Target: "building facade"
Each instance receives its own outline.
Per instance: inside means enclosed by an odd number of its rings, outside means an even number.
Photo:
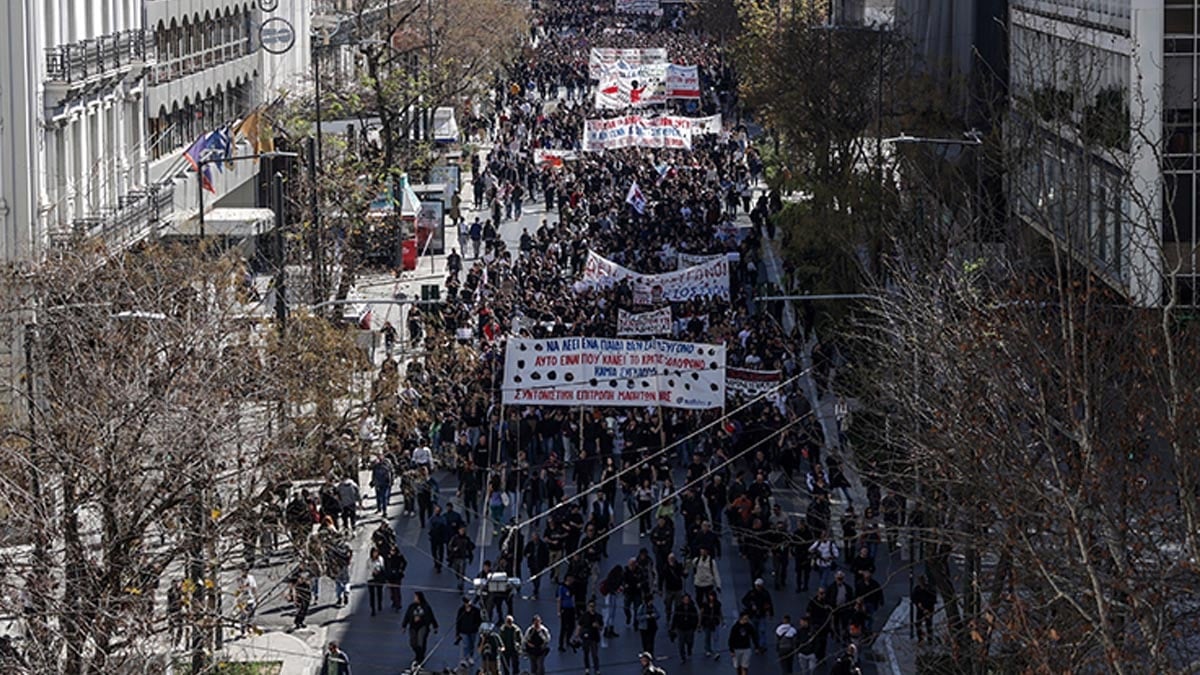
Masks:
[[[308,73],[310,0],[24,0],[0,6],[0,29],[9,39],[0,47],[5,63],[0,66],[0,261],[38,260],[54,246],[82,239],[102,239],[106,244],[120,246],[195,217],[198,205],[197,183],[181,153],[199,136],[232,123],[251,110],[303,83]],[[206,199],[206,206],[254,206],[254,190],[247,188],[258,169],[254,162],[240,162],[231,169],[212,173],[216,195]]]
[[[1196,106],[1198,11],[1198,0],[1011,0],[1009,26],[1011,63],[1010,88],[1014,103],[1008,137],[1024,141],[1010,184],[1010,201],[1014,214],[1141,307],[1157,305],[1172,297],[1186,305],[1197,305]]]

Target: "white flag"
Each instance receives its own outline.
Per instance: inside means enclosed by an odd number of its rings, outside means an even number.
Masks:
[[[646,205],[646,200],[635,180],[631,185],[626,198],[626,203],[632,206],[639,215],[643,215]]]

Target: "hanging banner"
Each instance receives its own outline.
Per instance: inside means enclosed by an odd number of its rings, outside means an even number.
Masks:
[[[631,68],[618,67],[618,72],[608,72],[601,77],[596,92],[594,104],[596,109],[618,110],[628,108],[636,108],[664,104],[667,98],[666,92],[668,64],[649,64]]]
[[[507,341],[502,391],[504,404],[563,406],[658,406],[695,409],[722,407],[725,401],[725,368],[726,350],[724,346],[670,341],[575,337],[541,340],[514,338]]]
[[[666,307],[652,312],[638,313],[632,313],[622,309],[618,309],[618,324],[617,335],[621,336],[640,335],[646,336],[653,335],[665,335],[673,332],[671,307]]]
[[[688,130],[661,123],[657,120],[644,118],[639,115],[630,115],[611,119],[597,120],[586,120],[582,142],[583,151],[600,152],[606,150],[633,147],[691,149],[692,145],[691,134]]]
[[[782,370],[771,370],[767,371],[738,368],[728,368],[726,372],[726,382],[728,391],[743,393],[755,396],[771,392],[782,382]]]
[[[572,150],[540,149],[533,149],[534,162],[539,166],[545,165],[555,168],[563,168],[565,161],[572,161],[578,158],[577,154]]]
[[[635,303],[643,305],[664,302],[682,302],[699,297],[719,297],[728,300],[730,287],[728,261],[723,258],[714,259],[706,264],[666,273],[650,275],[635,272],[604,258],[593,251],[589,251],[582,279],[583,284],[591,287],[608,288],[622,280],[629,280],[633,287]]]
[[[667,98],[688,99],[700,99],[700,88],[698,66],[694,65],[688,66],[672,64],[667,67],[665,74],[665,94]]]
[[[677,254],[677,269],[684,269],[705,264],[720,258],[726,258],[726,254],[693,254],[681,252]]]
[[[615,13],[646,14],[652,14],[661,10],[660,0],[615,0]]]
[[[667,48],[630,48],[626,49],[610,48],[591,48],[589,59],[589,77],[594,80],[598,80],[607,75],[613,74],[619,63],[624,68],[653,64],[668,64]]]

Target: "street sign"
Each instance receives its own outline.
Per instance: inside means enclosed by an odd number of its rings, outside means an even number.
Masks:
[[[296,39],[296,34],[291,24],[285,19],[278,17],[274,17],[261,24],[259,31],[259,39],[263,49],[269,53],[277,55],[285,53],[291,49]]]

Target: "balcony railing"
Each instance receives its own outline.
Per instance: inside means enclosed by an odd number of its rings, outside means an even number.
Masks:
[[[162,58],[150,68],[148,79],[151,86],[163,84],[231,61],[248,54],[245,40],[216,46],[175,58]]]
[[[47,81],[77,85],[89,79],[106,76],[127,68],[139,66],[145,63],[146,49],[146,32],[140,28],[93,38],[70,44],[47,48]]]

